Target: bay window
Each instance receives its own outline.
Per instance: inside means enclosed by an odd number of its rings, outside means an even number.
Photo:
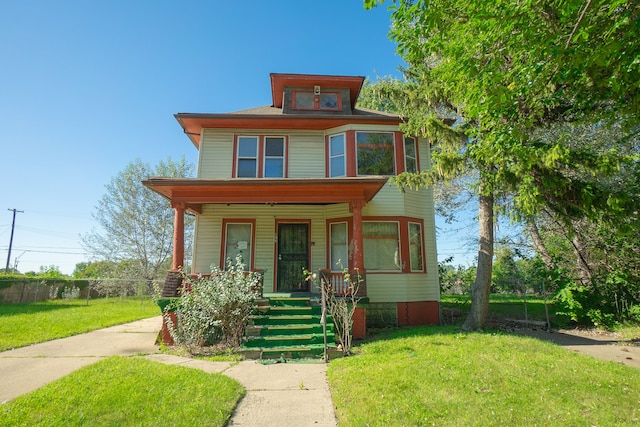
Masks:
[[[399,224],[396,222],[373,222],[365,221],[363,224],[363,242],[364,266],[366,271],[401,271],[401,262],[399,250]]]
[[[394,134],[390,132],[356,132],[357,170],[357,175],[375,175],[390,176],[394,175]]]
[[[329,136],[329,177],[341,177],[346,176],[345,133],[334,135]]]

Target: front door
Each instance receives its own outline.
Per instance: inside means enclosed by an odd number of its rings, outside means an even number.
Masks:
[[[279,223],[278,227],[277,250],[277,292],[308,292],[308,284],[305,279],[304,269],[309,269],[309,225],[306,223]]]

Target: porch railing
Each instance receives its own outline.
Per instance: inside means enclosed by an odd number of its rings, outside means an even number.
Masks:
[[[351,296],[353,286],[356,290],[356,296],[361,297],[366,297],[367,294],[366,289],[366,277],[363,272],[355,271],[350,271],[349,274],[351,281],[354,284],[352,285],[346,280],[343,272],[334,272],[327,269],[319,269],[321,281],[323,285],[328,284],[331,290],[334,295],[343,297],[347,296]]]

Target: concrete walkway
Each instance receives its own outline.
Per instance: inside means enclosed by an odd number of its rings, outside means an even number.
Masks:
[[[155,341],[161,326],[160,316],[103,329],[84,334],[20,348],[0,353],[0,376],[5,387],[0,388],[0,404],[40,387],[85,366],[111,356],[143,356],[153,361],[221,373],[237,380],[245,387],[247,393],[240,402],[228,425],[235,426],[336,426],[336,420],[326,375],[326,365],[321,363],[293,363],[264,365],[255,361],[244,361],[239,363],[223,362],[209,362],[159,353]]]

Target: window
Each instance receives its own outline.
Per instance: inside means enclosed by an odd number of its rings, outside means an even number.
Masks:
[[[333,271],[340,271],[344,268],[348,267],[348,239],[347,222],[341,222],[339,223],[330,223],[330,269]]]
[[[339,177],[346,176],[346,167],[345,144],[345,134],[340,134],[336,135],[329,136],[329,177]]]
[[[418,172],[417,154],[416,139],[411,137],[405,137],[404,140],[405,166],[405,171],[410,173],[414,173]]]
[[[285,150],[283,137],[265,137],[264,162],[264,177],[277,177],[279,178],[284,177],[284,156]]]
[[[238,137],[237,144],[237,162],[236,177],[257,177],[258,140],[258,137]]]
[[[342,109],[340,93],[332,92],[323,92],[316,95],[311,91],[293,91],[293,102],[292,108],[299,110],[322,110],[337,111]]]
[[[399,251],[399,224],[396,222],[363,222],[363,240],[364,266],[367,271],[401,271],[401,263]]]
[[[287,174],[287,166],[286,155],[287,151],[286,142],[286,137],[280,136],[237,136],[237,143],[235,165],[235,177],[242,178],[284,178]]]
[[[423,271],[424,269],[423,263],[422,238],[422,227],[420,223],[409,222],[409,247],[410,269],[412,271]]]
[[[394,175],[394,147],[393,142],[394,140],[393,133],[356,132],[357,158],[357,171],[358,175],[378,175],[389,176]]]
[[[224,262],[225,269],[228,267],[229,263],[235,264],[236,256],[240,253],[246,270],[250,270],[252,265],[252,223],[226,223],[225,235]]]

